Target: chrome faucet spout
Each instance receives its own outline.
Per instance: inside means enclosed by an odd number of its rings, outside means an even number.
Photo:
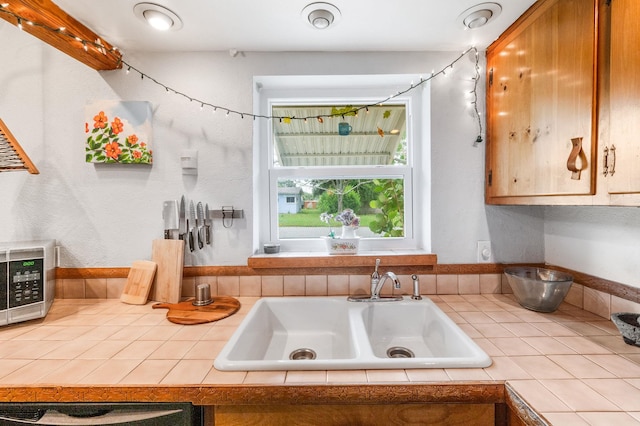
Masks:
[[[395,273],[391,272],[385,272],[376,284],[375,288],[373,288],[373,281],[372,284],[372,288],[371,299],[378,299],[380,296],[380,292],[383,286],[387,279],[391,279],[393,283],[395,289],[400,289],[401,285]]]

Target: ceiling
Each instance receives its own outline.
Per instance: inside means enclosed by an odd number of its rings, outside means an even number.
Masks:
[[[481,28],[467,30],[459,21],[459,16],[466,10],[479,4],[482,0],[335,0],[329,1],[340,10],[341,16],[331,27],[321,30],[315,29],[302,17],[302,10],[313,1],[305,0],[156,0],[152,1],[171,10],[181,18],[183,26],[180,30],[160,32],[151,28],[134,15],[133,8],[140,0],[53,0],[59,7],[114,45],[125,51],[230,51],[392,51],[463,51],[471,45],[483,50],[536,0],[497,0],[503,9],[496,18]]]

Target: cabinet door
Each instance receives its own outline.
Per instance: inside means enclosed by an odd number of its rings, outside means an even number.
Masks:
[[[607,164],[608,168],[606,177],[610,194],[640,193],[640,32],[640,0],[613,0],[611,4],[611,38],[610,61],[610,136],[606,146],[609,152]],[[616,148],[612,155],[612,147]]]
[[[545,0],[537,4],[488,49],[487,57],[489,74],[487,91],[489,119],[488,124],[487,197],[508,197],[591,194],[595,193],[592,158],[595,153],[594,128],[596,42],[595,37],[597,0]],[[572,151],[574,138],[581,138],[582,152],[575,164],[582,170],[579,177],[567,169],[567,162]]]

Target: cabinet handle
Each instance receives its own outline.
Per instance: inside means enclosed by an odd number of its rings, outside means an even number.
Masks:
[[[581,172],[586,166],[587,161],[586,156],[582,148],[582,137],[571,138],[572,144],[572,148],[571,152],[567,161],[567,166],[568,170],[572,172],[571,179],[575,180],[579,180]],[[579,159],[581,168],[577,166],[576,163]]]
[[[613,176],[615,172],[616,158],[616,150],[615,145],[612,145],[609,151],[612,157],[611,162],[610,170],[609,172],[611,176]]]
[[[608,147],[605,146],[604,148],[603,161],[603,176],[605,176],[605,178],[608,174],[608,157],[609,151]]]

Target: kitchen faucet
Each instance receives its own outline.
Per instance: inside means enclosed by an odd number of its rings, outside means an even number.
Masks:
[[[379,301],[398,301],[403,300],[402,296],[380,296],[380,292],[387,279],[391,279],[396,290],[401,288],[400,282],[395,273],[389,271],[380,276],[378,270],[380,263],[380,258],[376,259],[374,272],[371,275],[370,286],[370,296],[349,296],[348,301],[370,301],[374,302]]]
[[[393,282],[394,288],[396,289],[400,289],[401,285],[395,273],[391,272],[387,272],[374,283],[374,279],[372,277],[371,290],[371,299],[374,300],[381,299],[379,294],[386,280],[390,278]]]

